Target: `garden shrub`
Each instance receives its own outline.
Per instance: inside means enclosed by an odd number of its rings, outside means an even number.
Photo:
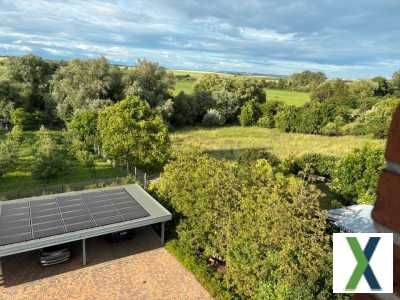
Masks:
[[[344,126],[344,122],[342,117],[341,116],[337,116],[333,122],[331,122],[327,123],[324,127],[321,128],[320,132],[322,135],[333,136],[337,136],[342,134],[342,127]]]
[[[275,172],[266,159],[260,159],[244,164],[240,164],[214,159],[199,153],[178,153],[175,160],[166,165],[155,188],[165,201],[169,202],[178,218],[176,229],[180,247],[192,254],[206,258],[213,257],[223,262],[225,267],[221,277],[221,283],[235,298],[255,298],[267,295],[271,299],[325,299],[331,297],[331,256],[329,236],[325,234],[326,226],[326,216],[319,207],[319,193],[311,186],[306,186],[302,180]]]
[[[271,166],[276,167],[281,163],[280,159],[274,154],[266,149],[246,149],[242,151],[241,152],[238,158],[238,163],[240,164],[247,163],[252,163],[257,160],[262,159],[266,160]]]
[[[261,113],[262,115],[259,119],[257,123],[258,126],[268,128],[274,128],[275,126],[275,117],[278,112],[284,107],[284,103],[280,101],[267,101],[266,103],[260,106]]]
[[[275,123],[277,128],[284,132],[295,132],[298,127],[299,121],[299,115],[300,109],[296,107],[291,105],[286,105],[288,106],[284,106],[282,110],[277,113],[275,117]]]
[[[9,138],[8,138],[3,141],[0,141],[0,178],[4,175],[10,171],[15,167],[17,158],[18,158],[18,144],[13,140]]]
[[[385,162],[383,149],[367,145],[362,148],[353,150],[352,152],[339,160],[334,169],[332,175],[332,180],[330,187],[337,193],[343,196],[347,200],[356,203],[364,203],[366,202],[371,204],[374,202],[378,181],[378,179]]]
[[[306,153],[306,154],[296,157],[292,159],[288,159],[286,166],[287,171],[292,174],[297,175],[301,172],[308,173],[304,175],[310,175],[321,176],[329,179],[337,161],[337,157],[330,155],[326,155],[318,153]]]
[[[239,101],[237,97],[232,93],[226,90],[220,90],[212,93],[212,97],[214,101],[214,105],[213,108],[217,110],[225,120],[225,122],[229,122],[236,121],[237,117],[236,119],[239,109]]]
[[[254,101],[250,101],[243,105],[242,109],[241,107],[241,112],[239,118],[241,126],[250,126],[255,125],[258,119],[260,114],[259,109],[257,105]]]
[[[188,95],[181,91],[173,100],[173,112],[171,118],[171,123],[175,126],[186,126],[195,124],[199,117],[199,105],[195,98],[191,95]]]
[[[220,113],[220,112],[214,109],[209,109],[205,115],[204,116],[202,122],[203,125],[210,127],[218,126],[222,126],[225,122],[225,120],[221,114]]]
[[[66,149],[62,144],[58,144],[51,135],[50,132],[42,128],[39,132],[39,138],[36,144],[36,150],[35,159],[32,166],[32,174],[33,178],[43,180],[48,180],[52,178],[56,177],[64,173],[68,170],[69,164],[66,158]]]
[[[383,100],[374,105],[371,109],[362,114],[356,121],[359,125],[355,125],[358,127],[363,128],[362,131],[363,134],[371,134],[377,138],[383,138],[387,137],[388,132],[392,118],[394,112],[396,108],[400,103],[399,99],[393,99],[389,99]]]

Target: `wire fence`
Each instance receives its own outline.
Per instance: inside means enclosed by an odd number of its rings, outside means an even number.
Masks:
[[[52,194],[96,188],[121,185],[134,183],[138,183],[145,188],[147,188],[149,183],[157,178],[155,174],[150,175],[146,172],[134,166],[128,175],[123,177],[118,177],[99,179],[93,179],[71,183],[55,184],[48,185],[35,188],[27,189],[17,189],[12,191],[2,192],[0,194],[0,200],[9,200],[29,197]]]

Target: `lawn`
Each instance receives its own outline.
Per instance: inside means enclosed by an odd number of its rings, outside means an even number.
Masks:
[[[218,158],[223,158],[232,159],[237,158],[243,149],[254,148],[267,148],[280,158],[286,158],[290,156],[295,156],[310,152],[340,156],[350,152],[354,148],[361,147],[367,143],[384,147],[384,141],[362,136],[351,136],[331,137],[327,136],[287,133],[283,133],[276,129],[270,129],[255,127],[247,127],[234,126],[213,129],[197,128],[190,128],[176,131],[171,134],[174,149],[187,148],[201,149]]]
[[[303,105],[310,100],[309,95],[309,93],[305,92],[301,92],[289,90],[266,89],[265,89],[267,95],[267,99],[270,100],[274,100],[281,101],[287,104],[298,106],[302,106]]]
[[[31,166],[34,160],[34,143],[36,139],[36,133],[31,132],[27,132],[24,137],[24,141],[20,150],[20,159],[18,160],[16,169],[0,178],[0,193],[9,192],[24,192],[33,189],[38,189],[50,186],[62,184],[68,184],[98,179],[114,178],[120,176],[126,176],[125,172],[121,169],[112,167],[111,163],[104,160],[97,159],[95,168],[92,170],[83,166],[74,160],[70,160],[70,167],[66,173],[56,178],[53,178],[48,181],[36,180],[32,178],[31,170]],[[53,131],[54,136],[60,136],[62,132],[58,131]]]

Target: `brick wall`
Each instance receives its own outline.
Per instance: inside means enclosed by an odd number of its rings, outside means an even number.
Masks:
[[[388,137],[385,154],[387,165],[380,177],[377,194],[377,199],[372,214],[372,218],[385,229],[394,233],[394,289],[395,295],[387,295],[383,294],[374,296],[358,294],[353,297],[354,300],[381,299],[400,299],[400,242],[399,238],[400,228],[400,105],[394,113]]]

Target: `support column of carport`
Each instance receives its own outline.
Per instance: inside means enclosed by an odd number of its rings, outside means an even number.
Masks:
[[[0,257],[0,285],[1,287],[4,283],[4,279],[2,269],[2,261]]]
[[[86,248],[86,239],[83,239],[82,242],[82,265],[84,265],[84,267],[87,263]]]
[[[161,225],[161,246],[165,245],[164,244],[165,234],[165,222],[162,222]]]

